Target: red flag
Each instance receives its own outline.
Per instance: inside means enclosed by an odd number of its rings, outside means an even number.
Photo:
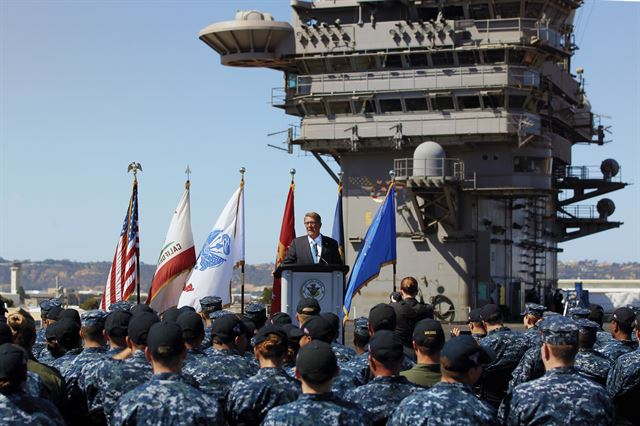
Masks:
[[[134,176],[133,190],[128,209],[126,214],[114,257],[109,273],[101,301],[100,309],[107,310],[110,305],[119,301],[126,301],[130,294],[135,290],[138,283],[138,275],[137,264],[139,256],[138,200],[137,199],[137,181]]]
[[[275,265],[277,267],[281,264],[291,243],[295,237],[294,203],[294,190],[295,186],[293,180],[290,185],[288,196],[286,202],[277,251],[277,255]],[[281,311],[281,280],[274,277],[272,293],[271,315]]]

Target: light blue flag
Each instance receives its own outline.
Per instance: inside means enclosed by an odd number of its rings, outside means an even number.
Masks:
[[[395,263],[397,258],[396,249],[395,195],[395,183],[392,181],[383,204],[378,210],[366,234],[349,279],[343,307],[345,322],[348,318],[353,296],[363,287],[378,276],[382,266]]]

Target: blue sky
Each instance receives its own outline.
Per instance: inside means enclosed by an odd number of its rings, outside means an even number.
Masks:
[[[0,256],[11,259],[111,260],[127,205],[132,177],[125,172],[130,161],[141,162],[144,170],[139,177],[142,261],[155,264],[173,211],[182,191],[187,163],[192,171],[192,221],[197,250],[239,181],[238,167],[246,167],[247,262],[273,262],[289,179],[289,168],[296,168],[296,213],[298,234],[302,232],[302,213],[316,209],[325,219],[324,231],[330,234],[336,191],[334,183],[312,157],[298,151],[292,156],[265,146],[282,142],[281,136],[267,137],[268,133],[286,129],[295,119],[270,106],[271,88],[283,86],[282,74],[271,70],[222,67],[217,54],[196,38],[199,30],[214,22],[232,20],[237,9],[257,9],[273,13],[277,21],[290,19],[288,1],[52,1],[4,0],[0,2]],[[622,176],[626,182],[640,182],[640,81],[640,37],[634,30],[640,21],[640,3],[588,1],[578,14],[576,40],[580,47],[573,60],[573,69],[581,65],[585,70],[587,93],[596,112],[612,116],[613,143],[602,146],[579,146],[574,149],[574,165],[599,165],[602,158],[616,158],[622,166]],[[640,260],[640,189],[634,184],[610,196],[618,206],[612,219],[625,222],[622,228],[563,244],[561,259],[595,259],[620,262]]]

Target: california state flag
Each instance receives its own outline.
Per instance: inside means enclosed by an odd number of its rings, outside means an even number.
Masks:
[[[240,187],[232,195],[207,238],[199,254],[193,270],[180,296],[178,307],[191,306],[200,311],[200,299],[206,296],[217,296],[222,298],[223,305],[229,304],[231,300],[231,280],[234,267],[244,262],[244,196],[243,187],[245,181],[241,181]]]
[[[157,267],[148,297],[147,302],[153,309],[160,313],[172,307],[177,305],[180,295],[191,270],[196,262],[194,242],[192,232],[190,214],[190,203],[189,180],[185,185],[185,190],[174,213],[158,260]]]

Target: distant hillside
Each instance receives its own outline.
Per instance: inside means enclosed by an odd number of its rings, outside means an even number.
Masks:
[[[44,290],[55,286],[56,275],[61,286],[69,288],[90,289],[103,287],[111,262],[77,262],[66,260],[54,260],[48,259],[43,261],[23,261],[23,283],[26,290]],[[587,279],[640,279],[640,262],[618,263],[598,262],[594,260],[583,260],[581,261],[560,262],[558,268],[559,278],[564,279],[578,278]],[[245,283],[259,286],[271,284],[273,264],[245,265]],[[0,284],[6,284],[10,282],[10,267],[12,261],[0,258]],[[141,268],[141,278],[144,287],[149,285],[155,271],[155,265],[149,265],[142,263]],[[233,278],[234,283],[240,283],[240,273],[236,271]]]

